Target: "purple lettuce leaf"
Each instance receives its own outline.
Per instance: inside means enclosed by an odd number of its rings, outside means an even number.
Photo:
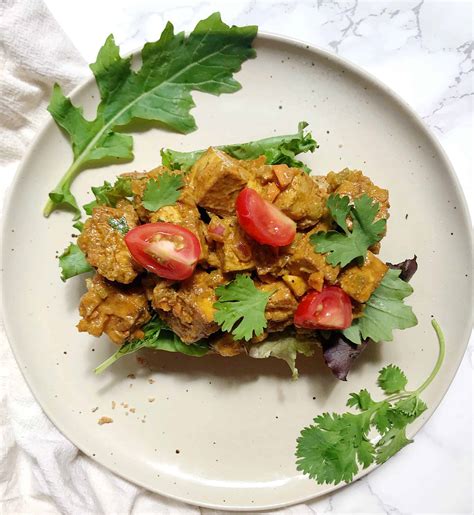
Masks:
[[[322,344],[323,350],[323,356],[326,364],[336,378],[345,382],[347,380],[347,376],[354,362],[365,349],[370,341],[372,340],[368,339],[365,340],[359,345],[354,344],[345,338],[341,332],[336,331]]]
[[[402,262],[395,264],[387,263],[388,267],[392,269],[397,269],[401,271],[399,278],[408,283],[417,270],[418,266],[417,261],[417,257],[415,254],[414,258],[408,259]]]

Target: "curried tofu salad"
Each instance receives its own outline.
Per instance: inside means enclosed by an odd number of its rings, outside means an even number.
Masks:
[[[190,34],[176,33],[169,22],[158,41],[144,45],[139,66],[132,69],[132,58],[122,58],[112,35],[108,38],[91,67],[100,95],[96,118],[89,121],[56,84],[47,110],[72,142],[73,162],[50,194],[43,215],[58,209],[73,211],[77,239],[59,257],[62,281],[85,273],[85,289],[79,304],[78,330],[97,337],[106,334],[117,348],[94,372],[101,373],[120,358],[146,348],[199,357],[212,354],[228,358],[244,354],[252,358],[279,358],[288,364],[292,378],[298,378],[297,355],[319,360],[321,355],[334,376],[345,381],[352,365],[368,345],[393,340],[393,331],[413,327],[419,322],[405,299],[414,291],[408,282],[417,270],[416,256],[392,265],[380,257],[381,241],[386,234],[389,215],[389,191],[356,169],[312,172],[297,156],[319,148],[303,121],[293,134],[187,152],[161,149],[161,164],[149,171],[130,171],[91,189],[95,200],[80,208],[70,188],[76,176],[92,164],[133,160],[133,141],[128,124],[132,121],[151,120],[183,135],[198,128],[190,111],[194,106],[191,91],[222,95],[242,88],[233,76],[247,59],[257,56],[252,46],[258,27],[228,27],[216,12],[198,24]],[[419,396],[440,370],[446,346],[439,326],[433,321],[439,344],[439,356],[432,373],[417,390],[406,390],[407,377],[395,364],[381,368],[377,383],[387,397],[376,402],[365,389],[350,395],[347,405],[360,413],[323,413],[302,431],[297,443],[297,468],[320,483],[350,482],[359,469],[383,462],[410,442],[405,429],[428,408]],[[368,436],[371,431],[379,433],[377,439]],[[207,141],[203,146],[221,144]]]
[[[360,171],[347,169],[322,175],[309,175],[303,167],[268,163],[264,154],[252,159],[236,159],[231,151],[210,147],[189,167],[178,162],[172,151],[163,152],[165,164],[148,172],[123,173],[113,185],[107,184],[93,190],[97,200],[86,206],[87,218],[78,237],[74,257],[80,251],[85,267],[95,270],[95,275],[86,279],[87,291],[80,301],[78,330],[98,337],[104,333],[121,348],[114,356],[119,357],[152,341],[150,347],[158,349],[163,338],[165,351],[171,337],[178,351],[198,356],[210,353],[230,357],[245,353],[254,358],[275,357],[283,359],[289,364],[293,377],[297,378],[296,357],[298,353],[311,356],[317,343],[323,346],[327,364],[339,378],[344,379],[356,353],[361,351],[369,338],[375,341],[392,338],[392,331],[416,325],[416,317],[402,299],[412,292],[407,282],[416,270],[416,258],[395,266],[387,264],[377,256],[386,228],[389,206],[388,191],[377,186]],[[281,139],[300,140],[314,149],[316,145],[310,134],[304,134],[303,123],[299,133]],[[390,311],[372,308],[377,299],[391,298]],[[345,364],[330,357],[347,347],[349,361]],[[60,259],[66,274],[72,250]],[[112,362],[108,360],[99,371]]]

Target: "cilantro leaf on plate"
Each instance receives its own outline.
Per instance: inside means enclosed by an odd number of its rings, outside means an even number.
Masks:
[[[407,445],[413,442],[413,440],[407,438],[405,427],[401,428],[392,427],[380,440],[377,450],[376,462],[379,464],[383,463],[398,452]]]
[[[59,257],[59,265],[61,269],[61,279],[65,281],[70,278],[93,270],[93,269],[87,261],[85,256],[77,244],[71,243]]]
[[[393,341],[393,329],[405,329],[417,325],[418,321],[410,306],[404,304],[404,299],[413,293],[413,288],[406,282],[399,278],[400,270],[390,268],[386,273],[377,289],[373,292],[366,305],[361,317],[354,319],[352,324],[349,328],[342,331],[343,335],[352,342],[359,344],[368,337],[375,342],[386,341]]]
[[[133,196],[130,179],[125,177],[118,177],[113,185],[106,181],[102,186],[92,187],[91,190],[95,197],[95,200],[83,206],[84,209],[87,215],[92,215],[92,209],[98,205],[104,205],[112,207],[115,207],[119,200]]]
[[[376,402],[365,388],[358,393],[351,393],[346,405],[358,409],[358,413],[347,412],[342,414],[334,413],[324,413],[314,418],[313,423],[303,429],[297,441],[296,456],[296,468],[320,483],[334,484],[351,481],[358,472],[374,463],[383,463],[412,441],[407,436],[407,427],[428,408],[419,395],[431,384],[439,371],[443,362],[445,353],[445,340],[439,325],[433,319],[432,324],[438,338],[439,350],[438,358],[430,375],[415,391],[405,391],[406,376],[397,366],[389,365],[379,372],[379,385],[387,395],[392,390],[394,394]],[[379,435],[372,437],[374,430]]]
[[[238,274],[235,279],[226,285],[220,286],[216,289],[216,293],[218,300],[214,305],[216,311],[214,315],[214,320],[220,325],[222,330],[226,332],[231,332],[236,340],[249,340],[254,336],[258,336],[262,334],[267,325],[267,321],[265,315],[265,309],[272,292],[265,292],[257,289],[254,283],[250,277],[242,274]]]
[[[298,353],[302,354],[307,357],[314,356],[315,343],[311,343],[308,339],[302,339],[295,336],[277,337],[270,337],[261,343],[250,345],[249,354],[253,358],[259,358],[257,359],[272,357],[278,358],[284,360],[288,365],[292,373],[292,379],[296,380],[298,377],[298,370],[296,367],[296,358]]]
[[[407,383],[407,379],[405,373],[398,367],[393,365],[389,365],[380,371],[377,383],[382,390],[387,394],[391,394],[403,391]]]
[[[210,349],[206,342],[198,342],[191,344],[184,343],[175,333],[171,331],[162,320],[155,316],[142,327],[144,334],[143,338],[135,338],[124,343],[117,351],[94,370],[96,374],[100,374],[111,365],[124,356],[137,352],[139,350],[146,348],[171,352],[177,352],[191,356],[200,357],[209,353]]]
[[[81,213],[70,187],[77,174],[94,163],[133,159],[133,138],[115,129],[126,126],[134,120],[147,120],[159,122],[168,128],[186,134],[196,129],[196,123],[190,112],[195,105],[191,93],[197,91],[217,95],[236,92],[242,87],[233,77],[244,61],[255,56],[255,51],[251,46],[257,32],[257,26],[230,27],[222,22],[219,12],[198,23],[188,37],[182,32],[175,34],[173,25],[168,22],[158,41],[145,44],[141,52],[141,67],[136,71],[132,69],[132,57],[122,58],[112,35],[108,37],[91,69],[95,77],[101,98],[96,117],[92,121],[85,118],[81,107],[74,106],[69,98],[64,95],[59,85],[55,84],[48,109],[56,122],[69,136],[73,152],[73,162],[54,190],[50,192],[44,211],[45,217],[60,206],[71,209],[77,219]]]
[[[309,238],[316,252],[326,254],[326,261],[333,266],[340,265],[344,267],[357,258],[365,259],[368,248],[380,240],[385,230],[386,219],[374,220],[380,205],[365,194],[354,200],[354,204],[349,210],[349,214],[352,220],[352,231],[348,231],[346,223],[347,209],[350,198],[331,195],[328,200],[328,207],[337,224],[346,232],[342,233],[336,231],[320,232],[314,234]]]
[[[348,400],[346,404],[349,407],[354,407],[362,411],[366,411],[375,404],[367,389],[362,389],[358,394],[354,393],[351,393]]]
[[[412,417],[417,416],[426,410],[426,406],[424,402],[420,399],[415,396],[411,396],[400,400],[395,404],[395,410],[403,416]]]
[[[350,482],[361,466],[365,468],[373,462],[375,451],[373,446],[368,437],[372,411],[355,415],[351,413],[345,413],[341,415],[334,413],[325,413],[315,418],[313,424],[303,429],[297,441],[297,468],[319,483],[331,483]]]
[[[177,201],[181,194],[180,190],[183,186],[183,178],[181,175],[171,174],[166,172],[159,176],[158,180],[151,179],[147,182],[143,196],[142,203],[145,208],[150,211],[156,211],[165,206],[172,205]]]
[[[389,414],[390,408],[390,404],[387,402],[383,402],[378,408],[374,415],[373,422],[374,428],[381,434],[379,435],[384,435],[392,426],[392,420]]]
[[[300,122],[298,126],[298,132],[294,134],[279,136],[275,136],[259,140],[238,144],[223,145],[216,148],[226,153],[239,160],[249,160],[257,158],[261,155],[265,155],[267,164],[286,164],[291,167],[303,168],[308,174],[311,170],[302,162],[295,158],[299,153],[312,152],[318,147],[310,132],[306,133],[304,131],[308,124],[305,122]],[[200,150],[188,152],[181,152],[170,149],[162,149],[161,153],[163,165],[171,169],[180,169],[187,172],[206,150]]]

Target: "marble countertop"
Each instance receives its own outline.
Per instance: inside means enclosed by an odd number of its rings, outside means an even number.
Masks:
[[[157,0],[84,0],[72,3],[59,0],[46,0],[46,4],[87,62],[92,62],[105,37],[112,32],[123,51],[130,51],[157,37],[167,20],[171,20],[180,29],[191,29],[196,23],[218,7],[227,23],[258,24],[261,30],[298,38],[347,58],[382,80],[403,97],[423,119],[440,141],[452,161],[473,211],[472,150],[472,86],[472,3],[457,1],[359,1],[345,2],[304,0],[276,2],[261,0],[222,1],[214,4],[207,1]],[[328,496],[299,507],[287,509],[286,513],[472,513],[472,364],[474,344],[472,340],[453,384],[436,412],[416,437],[416,447],[402,452],[367,477]]]

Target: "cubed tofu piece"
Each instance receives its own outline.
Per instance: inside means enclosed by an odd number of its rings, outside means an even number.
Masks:
[[[138,217],[132,205],[127,200],[123,200],[118,203],[116,208],[101,205],[94,208],[91,217],[87,219],[77,241],[79,247],[85,255],[88,262],[103,276],[109,280],[127,284],[131,283],[142,269],[133,259],[125,243],[123,235],[109,224],[111,219],[120,219],[125,218],[129,229],[133,229],[138,224]]]
[[[294,312],[297,310],[298,303],[288,286],[282,280],[278,280],[271,283],[265,284],[256,284],[257,288],[263,291],[269,292],[273,292],[269,299],[266,307],[265,316],[268,322],[267,330],[270,332],[280,331],[293,323]]]
[[[239,163],[239,161],[231,157],[219,150],[211,147],[201,157],[194,165],[191,172],[192,176],[191,181],[194,191],[194,196],[197,204],[211,212],[222,216],[235,214],[235,201],[240,191],[245,187],[250,176],[250,172]]]
[[[261,156],[261,158],[250,161],[240,161],[241,165],[249,171],[250,175],[247,183],[247,187],[251,188],[258,192],[262,197],[268,201],[273,203],[276,198],[281,192],[277,179],[273,170],[274,166],[266,165],[265,163],[265,159],[260,159],[265,156]]]
[[[239,160],[240,165],[250,171],[253,176],[257,177],[262,184],[266,183],[273,180],[272,166],[266,164],[266,158],[263,154],[255,159],[251,160]]]
[[[287,274],[282,276],[283,280],[291,290],[295,297],[299,297],[303,296],[306,292],[308,288],[308,284],[306,282],[301,276]]]
[[[221,268],[223,272],[234,272],[255,269],[255,262],[253,258],[251,242],[239,225],[236,217],[232,216],[222,218],[216,223],[215,218],[211,219],[210,230],[223,227],[224,231],[221,242],[216,241],[216,252],[219,259]]]
[[[280,194],[280,190],[278,186],[274,183],[269,183],[263,187],[262,195],[264,199],[268,201],[269,202],[273,203],[278,195]]]
[[[261,197],[270,202],[273,203],[281,191],[275,182],[270,182],[263,184],[254,176],[251,176],[246,186],[256,191]]]
[[[293,246],[293,251],[286,268],[293,274],[301,276],[301,273],[312,274],[320,271],[323,275],[324,280],[331,284],[335,283],[340,270],[339,266],[334,267],[327,263],[325,255],[315,252],[314,248],[310,241],[310,236],[316,231],[312,231],[304,235],[300,235],[298,239]]]
[[[339,276],[339,283],[342,289],[351,297],[358,302],[363,303],[367,301],[373,292],[378,286],[383,278],[389,267],[372,253],[368,251],[364,264],[361,266],[353,265],[346,268]]]
[[[97,337],[105,333],[114,343],[121,345],[126,339],[142,336],[141,328],[151,317],[146,296],[141,287],[134,285],[122,285],[108,281],[98,273],[92,278],[87,278],[86,283],[88,291],[82,296],[79,307],[81,319],[77,326],[80,332],[86,332]]]
[[[317,185],[320,191],[324,197],[328,197],[331,191],[331,186],[327,180],[326,176],[311,176],[311,178]]]
[[[210,343],[211,347],[215,352],[221,356],[226,357],[232,357],[245,352],[245,347],[241,341],[236,341],[231,334],[227,333],[223,333],[212,339]]]
[[[153,292],[152,304],[160,316],[179,337],[186,343],[192,343],[209,336],[218,330],[219,326],[214,321],[214,315],[215,311],[214,304],[217,300],[215,293],[215,288],[224,282],[222,275],[217,270],[210,273],[197,269],[190,278],[181,282],[176,289],[167,282],[159,282]]]
[[[315,225],[324,213],[326,198],[321,192],[315,181],[309,176],[300,170],[297,170],[291,182],[277,197],[274,203],[276,207],[282,210],[286,215],[297,223],[299,229],[306,229]]]
[[[252,160],[240,160],[239,164],[249,172],[250,176],[248,183],[249,187],[251,182],[253,185],[258,184],[256,188],[258,191],[258,187],[263,187],[267,186],[271,184],[277,186],[277,183],[275,175],[273,171],[274,166],[265,164],[266,161],[265,156],[260,156],[259,158]]]
[[[278,184],[283,189],[290,185],[294,177],[298,174],[298,170],[293,168],[288,167],[286,164],[280,164],[278,165],[273,165],[272,170],[274,174]]]
[[[322,271],[318,271],[311,274],[308,278],[308,283],[311,288],[317,291],[322,291],[324,283],[324,274]]]
[[[345,169],[339,173],[331,172],[327,175],[327,180],[331,187],[333,193],[342,196],[347,196],[352,200],[360,197],[366,194],[375,201],[379,203],[379,210],[375,218],[377,220],[383,218],[388,219],[389,215],[388,210],[390,206],[388,190],[379,187],[373,184],[369,178],[363,175],[361,171]]]
[[[286,273],[285,267],[290,259],[291,246],[283,247],[273,247],[252,242],[253,257],[255,261],[256,273],[261,277],[269,274],[273,276],[280,276]]]

